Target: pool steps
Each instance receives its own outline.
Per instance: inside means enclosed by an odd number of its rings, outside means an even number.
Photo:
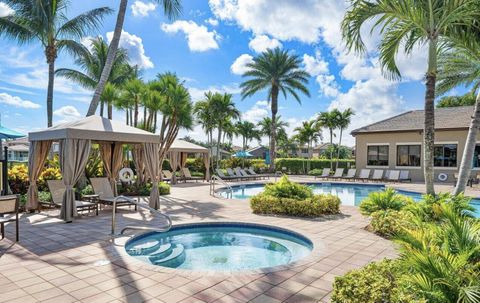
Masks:
[[[153,242],[141,243],[132,247],[129,247],[127,250],[130,255],[138,256],[143,255],[149,255],[157,251],[162,249],[166,245],[172,245],[170,244],[166,244],[162,245],[159,241],[155,241]]]
[[[169,247],[161,251],[156,253],[149,256],[149,259],[152,264],[157,265],[169,267],[177,267],[185,261],[185,247],[181,244],[174,244]]]

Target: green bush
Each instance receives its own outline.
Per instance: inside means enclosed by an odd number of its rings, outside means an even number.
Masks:
[[[232,158],[226,159],[220,161],[220,166],[222,169],[240,167],[253,167],[253,168],[256,172],[260,172],[265,171],[268,167],[269,166],[265,164],[265,159],[245,159],[233,157]]]
[[[317,217],[326,214],[335,214],[339,213],[340,198],[332,195],[317,195],[301,200],[289,198],[280,198],[263,194],[262,193],[252,197],[250,200],[250,205],[254,214],[267,214],[291,216],[310,217]]]
[[[400,210],[408,204],[412,204],[414,203],[412,199],[403,195],[399,194],[392,188],[388,188],[383,191],[375,192],[370,193],[367,198],[362,201],[360,205],[360,210],[363,215],[369,215],[375,212],[382,210]]]
[[[149,196],[151,192],[152,184],[148,183],[144,185],[138,185],[134,183],[132,184],[123,184],[118,186],[117,189],[118,193],[122,195],[129,196]],[[170,194],[170,185],[164,182],[160,182],[159,185],[159,189],[160,195],[166,195]]]
[[[411,213],[404,211],[400,211],[390,209],[386,210],[380,210],[372,213],[369,228],[374,232],[384,237],[389,238],[396,235],[400,235],[406,227],[411,227],[413,223],[413,216]]]
[[[428,302],[414,297],[414,293],[408,291],[401,284],[400,278],[403,273],[403,269],[399,261],[386,259],[382,261],[371,263],[360,269],[353,270],[342,276],[335,278],[331,300],[332,303],[360,303],[415,302]]]
[[[38,194],[38,200],[41,202],[52,202],[52,197],[50,192],[48,191],[39,191]]]
[[[307,173],[307,162],[310,162],[310,170],[328,168],[330,168],[332,162],[336,163],[336,159],[331,160],[329,159],[315,159],[291,158],[279,158],[275,160],[275,169],[278,171],[282,171],[286,170],[290,174],[303,174]],[[355,165],[355,160],[351,159],[339,159],[339,168],[349,168]]]
[[[286,175],[284,175],[275,183],[270,183],[265,185],[264,193],[265,195],[280,198],[303,199],[310,198],[313,196],[313,192],[311,188],[307,186],[294,182],[290,181]]]
[[[323,169],[313,169],[309,171],[308,174],[308,175],[315,176],[321,176],[323,173]]]
[[[199,176],[198,173],[201,173],[202,177],[205,172],[205,167],[203,158],[188,158],[185,165],[190,171],[192,174],[192,176]]]

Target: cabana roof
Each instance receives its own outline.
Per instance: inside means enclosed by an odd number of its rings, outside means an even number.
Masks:
[[[57,140],[64,139],[85,139],[95,141],[104,141],[130,143],[159,143],[160,139],[158,135],[127,125],[123,122],[111,120],[98,116],[90,116],[76,121],[64,123],[51,127],[45,130],[33,132],[29,132],[29,141]]]
[[[209,153],[208,149],[204,147],[184,140],[178,139],[176,139],[172,144],[169,150],[169,152],[176,152],[195,153]]]

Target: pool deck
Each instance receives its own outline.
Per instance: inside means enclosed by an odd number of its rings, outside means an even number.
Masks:
[[[273,272],[224,274],[202,273],[156,267],[153,271],[120,252],[124,249],[119,244],[123,239],[112,240],[110,235],[111,219],[111,209],[101,210],[99,216],[82,216],[70,224],[65,224],[58,219],[58,211],[46,211],[38,214],[22,214],[20,228],[20,242],[16,243],[9,240],[15,238],[12,224],[7,225],[7,239],[0,241],[0,302],[252,302],[329,302],[333,278],[352,269],[386,257],[395,257],[396,253],[392,243],[365,230],[368,221],[359,214],[357,207],[341,206],[342,214],[315,219],[262,216],[252,214],[247,201],[214,198],[209,195],[209,184],[190,182],[173,186],[171,195],[162,201],[161,210],[171,216],[174,223],[235,221],[265,224],[291,229],[310,238],[318,250],[313,255],[301,262]],[[160,218],[152,218],[149,212],[136,212],[127,208],[118,212],[117,231],[127,225],[146,225],[155,226],[163,223]],[[421,191],[424,185],[414,184],[393,185],[404,190]],[[312,181],[312,177],[293,177],[297,181]],[[438,187],[438,191],[450,191],[452,186]],[[469,189],[468,194],[478,196],[478,189]]]

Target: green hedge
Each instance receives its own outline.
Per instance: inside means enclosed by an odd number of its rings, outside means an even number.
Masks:
[[[311,160],[300,158],[279,158],[275,160],[276,165],[275,166],[277,171],[282,171],[286,170],[287,173],[292,174],[307,174],[307,163],[310,162],[310,170],[328,168],[330,168],[330,163],[333,162],[334,168],[336,164],[336,160],[324,159],[311,159]],[[339,159],[339,168],[352,168],[355,164],[355,160],[351,159]]]
[[[253,167],[254,171],[260,172],[265,171],[268,167],[263,159],[244,159],[233,157],[232,158],[226,159],[220,161],[220,166],[222,169],[240,167]]]

